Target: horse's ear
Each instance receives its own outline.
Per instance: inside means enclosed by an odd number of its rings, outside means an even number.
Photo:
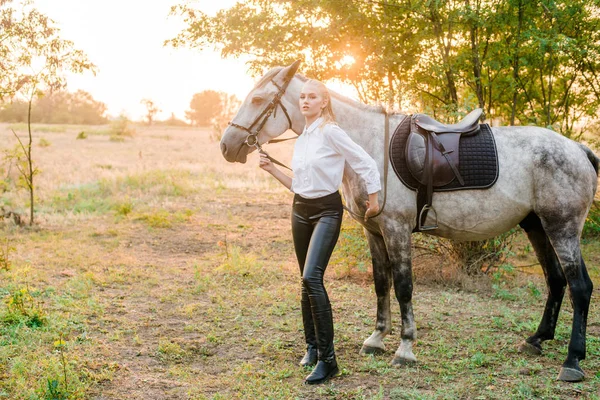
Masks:
[[[289,69],[287,73],[287,77],[292,78],[296,73],[298,69],[301,62],[300,60],[296,60],[288,67]]]
[[[294,76],[298,69],[301,62],[300,60],[297,60],[290,65],[286,67],[281,70],[280,75],[285,80],[291,80]]]

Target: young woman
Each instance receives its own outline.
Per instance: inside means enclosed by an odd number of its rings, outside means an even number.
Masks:
[[[338,189],[341,185],[345,162],[364,180],[369,197],[365,219],[379,212],[378,193],[381,189],[379,173],[375,161],[336,124],[328,90],[322,82],[308,79],[300,94],[299,105],[307,123],[295,145],[292,162],[293,178],[289,177],[272,164],[263,153],[260,158],[260,167],[268,172],[294,193],[292,220],[292,231],[295,250],[302,276],[302,293],[301,306],[307,351],[300,363],[303,367],[317,364],[305,382],[309,384],[319,384],[338,374],[339,370],[334,352],[333,339],[334,335],[331,305],[323,283],[323,277],[330,257],[339,236],[343,211],[341,198]]]

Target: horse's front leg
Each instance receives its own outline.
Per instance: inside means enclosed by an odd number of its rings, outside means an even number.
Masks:
[[[361,355],[380,353],[385,351],[383,340],[391,330],[390,292],[392,283],[392,276],[388,254],[383,237],[377,234],[369,232],[365,228],[365,234],[367,238],[372,258],[373,274],[377,299],[377,318],[375,330],[370,337],[365,340],[360,351]]]
[[[412,303],[412,293],[413,289],[412,278],[411,243],[411,231],[407,224],[393,229],[387,229],[385,239],[392,272],[395,294],[400,306],[402,322],[401,331],[401,343],[395,354],[392,365],[400,365],[411,364],[417,361],[412,349],[417,333],[413,312]]]

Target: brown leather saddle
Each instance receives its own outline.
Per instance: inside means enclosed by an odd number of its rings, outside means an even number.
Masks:
[[[459,171],[460,149],[460,137],[478,134],[480,129],[479,120],[482,114],[482,109],[477,109],[469,113],[460,123],[449,125],[443,124],[424,114],[414,114],[411,118],[410,132],[405,149],[405,154],[407,169],[419,184],[417,191],[417,231],[433,230],[437,228],[437,214],[432,205],[432,200],[434,188],[443,187],[456,179],[462,187],[466,185]],[[431,225],[424,225],[429,210],[433,212],[435,222]]]

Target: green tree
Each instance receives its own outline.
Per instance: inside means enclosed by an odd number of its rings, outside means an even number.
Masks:
[[[303,60],[303,70],[308,76],[323,80],[337,79],[353,85],[362,101],[401,104],[404,99],[398,95],[405,91],[410,67],[418,53],[415,48],[419,43],[413,29],[413,23],[410,17],[410,4],[405,11],[397,12],[383,4],[378,5],[359,0],[324,0],[281,1],[251,0],[238,3],[230,9],[222,10],[213,17],[208,16],[186,4],[172,8],[172,14],[182,16],[188,27],[168,43],[174,46],[188,46],[201,49],[210,46],[218,48],[224,57],[236,57],[243,54],[253,56],[249,63],[251,72],[259,74],[269,67],[286,65],[297,59]]]
[[[141,104],[145,105],[146,111],[146,118],[148,125],[152,125],[155,115],[162,110],[158,108],[158,107],[153,100],[146,98],[141,100]]]
[[[190,103],[190,110],[185,112],[185,117],[191,121],[192,125],[199,126],[210,126],[213,119],[223,110],[223,100],[221,94],[213,90],[207,90],[194,94]]]
[[[241,102],[235,95],[231,95],[223,92],[219,92],[221,99],[221,108],[217,114],[212,118],[213,135],[212,136],[216,141],[220,141],[222,133],[232,119],[239,108],[241,104]]]
[[[423,2],[404,0],[243,0],[211,17],[186,4],[173,7],[171,13],[182,17],[187,27],[167,43],[174,46],[187,46],[200,49],[213,46],[224,57],[250,56],[249,69],[257,75],[274,66],[287,64],[296,59],[302,60],[304,74],[324,81],[335,79],[351,84],[363,102],[385,104],[409,111],[428,111],[441,118],[451,120],[474,107],[484,107],[487,117],[507,123],[534,124],[552,127],[570,136],[579,121],[596,118],[600,104],[600,5],[594,0],[430,0]]]

